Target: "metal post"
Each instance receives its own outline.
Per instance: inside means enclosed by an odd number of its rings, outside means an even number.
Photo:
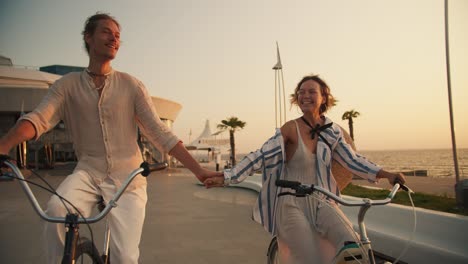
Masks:
[[[278,102],[278,84],[277,86],[278,80],[278,73],[276,69],[275,70],[275,102],[275,128],[278,128]]]
[[[454,188],[455,188],[455,193],[457,204],[460,206],[464,206],[462,197],[458,197],[461,195],[457,190],[457,186],[460,180],[458,163],[456,142],[455,135],[454,126],[453,109],[452,105],[451,82],[450,60],[449,47],[449,38],[448,15],[448,0],[445,0],[444,9],[445,7],[445,37],[446,59],[447,82],[448,88],[448,94],[449,106],[450,120],[451,130],[452,146],[454,165],[456,180]]]
[[[283,108],[284,123],[288,122],[287,121],[286,116],[286,97],[284,81],[283,72],[281,68],[281,77],[282,83],[283,99],[283,106],[284,110]]]

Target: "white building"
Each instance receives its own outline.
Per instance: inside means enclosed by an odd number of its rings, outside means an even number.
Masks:
[[[0,55],[0,136],[4,135],[15,123],[22,113],[26,113],[31,111],[37,106],[48,91],[49,87],[62,76],[34,69],[20,68],[14,66],[11,59]],[[49,165],[58,159],[73,159],[74,154],[71,142],[65,127],[61,123],[57,127],[50,132],[45,134],[36,142],[29,141],[23,151],[18,151],[19,149],[12,150],[10,155],[19,160],[23,159],[22,155],[29,152],[26,156],[25,161],[31,163],[35,162],[36,166],[40,165],[41,161],[41,157],[34,155],[41,151],[42,161],[44,158]],[[161,119],[165,124],[171,127],[176,119],[182,107],[179,103],[158,97],[152,96],[152,100]],[[169,159],[167,153],[161,153],[151,146],[142,138],[142,142],[141,146],[147,151],[146,156],[152,159],[168,161]],[[53,151],[50,157],[43,154],[45,143],[51,143]],[[84,69],[81,67],[73,67],[56,65],[56,68]]]

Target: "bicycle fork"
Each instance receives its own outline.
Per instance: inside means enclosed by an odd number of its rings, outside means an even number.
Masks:
[[[109,256],[110,236],[110,232],[109,223],[106,217],[105,226],[105,233],[104,242],[102,259],[104,264],[110,263],[109,262]]]
[[[358,215],[358,225],[360,233],[360,238],[363,249],[365,250],[368,257],[368,260],[370,264],[375,264],[375,259],[373,251],[371,247],[371,242],[367,234],[366,227],[364,221],[365,215],[368,210],[371,206],[370,200],[366,199],[365,198],[366,204],[366,205],[360,207],[360,209]]]
[[[67,214],[66,217],[65,227],[66,229],[66,235],[65,239],[64,252],[62,260],[62,264],[70,264],[74,263],[76,250],[76,246],[78,238],[78,231],[79,227],[77,223],[78,221],[78,215],[76,214]]]

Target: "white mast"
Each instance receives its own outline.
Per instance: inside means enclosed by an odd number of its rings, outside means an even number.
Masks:
[[[278,42],[276,42],[277,46],[277,62],[272,68],[275,72],[275,124],[276,128],[281,127],[286,121],[286,98],[284,84],[284,80],[281,60],[280,55]]]

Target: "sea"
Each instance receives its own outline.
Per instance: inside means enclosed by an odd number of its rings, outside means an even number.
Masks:
[[[384,150],[362,151],[358,152],[372,162],[381,166],[386,170],[393,172],[405,172],[411,174],[411,172],[424,171],[424,176],[431,177],[455,177],[455,169],[453,156],[453,151],[450,149],[421,149],[417,150]],[[457,149],[457,156],[460,178],[468,178],[468,149]],[[236,155],[238,162],[247,154],[242,153]],[[228,160],[228,155],[223,155],[223,160]]]

